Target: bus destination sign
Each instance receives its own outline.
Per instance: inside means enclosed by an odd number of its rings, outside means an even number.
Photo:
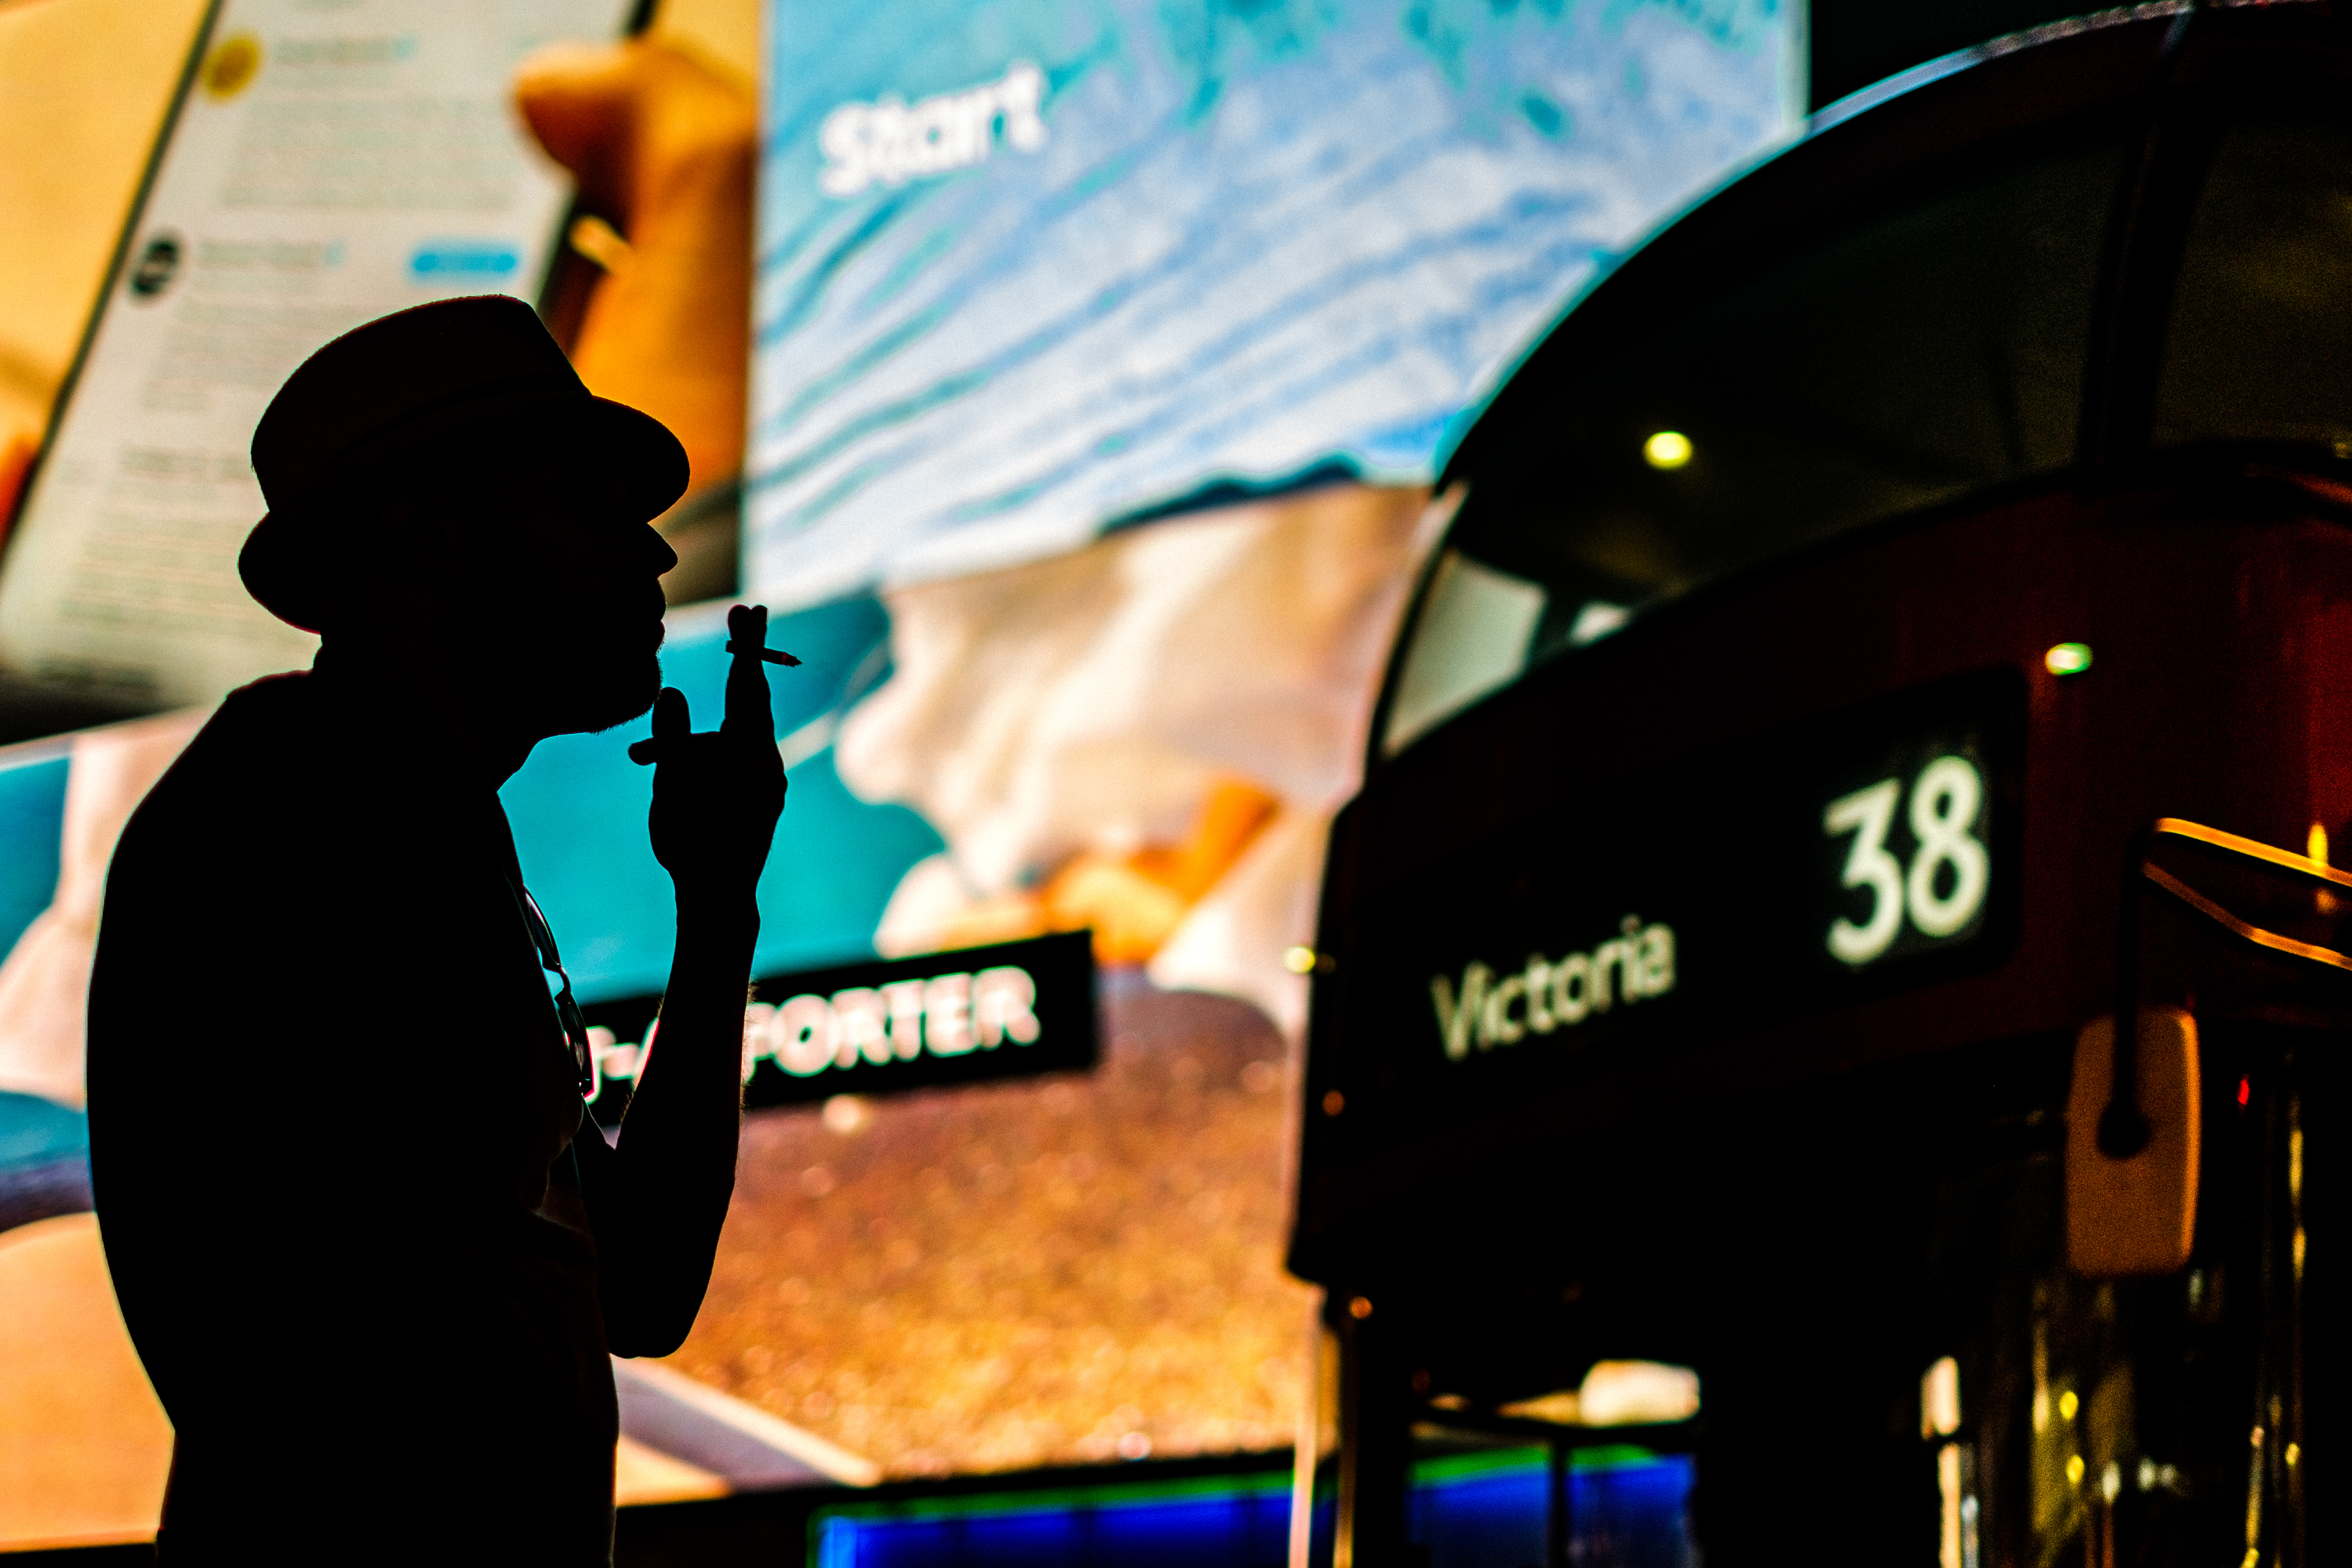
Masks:
[[[2012,925],[2024,687],[2013,672],[1997,670],[1938,683],[1858,710],[1720,751],[1595,796],[1564,799],[1556,814],[1509,830],[1372,905],[1329,993],[1340,1006],[1346,1058],[1359,1070],[1377,1065],[1381,1088],[1522,1079],[1540,1064],[1672,1046],[1705,1029],[1748,1026],[1997,961]]]

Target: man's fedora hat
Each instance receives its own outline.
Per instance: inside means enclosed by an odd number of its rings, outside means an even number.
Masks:
[[[558,441],[596,464],[613,496],[643,520],[658,516],[684,493],[689,474],[686,453],[669,429],[639,410],[591,395],[531,307],[508,296],[444,300],[380,318],[327,343],[293,372],[265,410],[251,439],[251,463],[270,510],[250,532],[238,561],[247,591],[277,616],[304,629],[320,629],[330,595],[332,531],[361,526],[361,518],[337,515],[335,484],[369,462],[394,457],[429,466],[435,450],[460,437],[510,431],[518,444]]]

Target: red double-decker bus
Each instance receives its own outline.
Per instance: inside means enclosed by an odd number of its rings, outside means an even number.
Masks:
[[[1695,1455],[1687,1556],[1734,1563],[2298,1564],[2338,1560],[2352,1484],[2333,1314],[2342,1276],[2352,879],[2329,867],[2352,826],[2352,30],[2324,5],[2148,5],[2046,28],[1926,68],[1826,112],[1800,143],[1727,186],[1606,274],[1519,367],[1458,447],[1442,485],[1461,500],[1397,645],[1364,788],[1336,826],[1321,914],[1293,1268],[1326,1287],[1341,1353],[1339,1562],[1361,1568],[1415,1561],[1410,1479],[1417,1453],[1489,1442],[1612,1443]],[[1556,1484],[1551,1561],[1615,1561]],[[1653,1362],[1650,1400],[1598,1401],[1589,1369]]]

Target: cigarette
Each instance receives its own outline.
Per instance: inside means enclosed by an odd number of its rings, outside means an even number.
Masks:
[[[727,652],[739,655],[755,655],[765,662],[782,666],[799,666],[802,661],[789,653],[730,640],[725,646]]]

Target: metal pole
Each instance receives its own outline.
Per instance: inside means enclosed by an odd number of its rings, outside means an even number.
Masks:
[[[1411,1420],[1409,1374],[1402,1366],[1395,1343],[1401,1325],[1382,1321],[1370,1299],[1353,1295],[1340,1316],[1340,1449],[1333,1568],[1402,1568],[1406,1556],[1406,1495],[1410,1472]]]
[[[1323,1294],[1318,1290],[1306,1316],[1303,1376],[1294,1433],[1294,1459],[1287,1560],[1288,1568],[1311,1568],[1315,1477],[1318,1464],[1322,1415],[1323,1360],[1327,1331],[1322,1321]]]

